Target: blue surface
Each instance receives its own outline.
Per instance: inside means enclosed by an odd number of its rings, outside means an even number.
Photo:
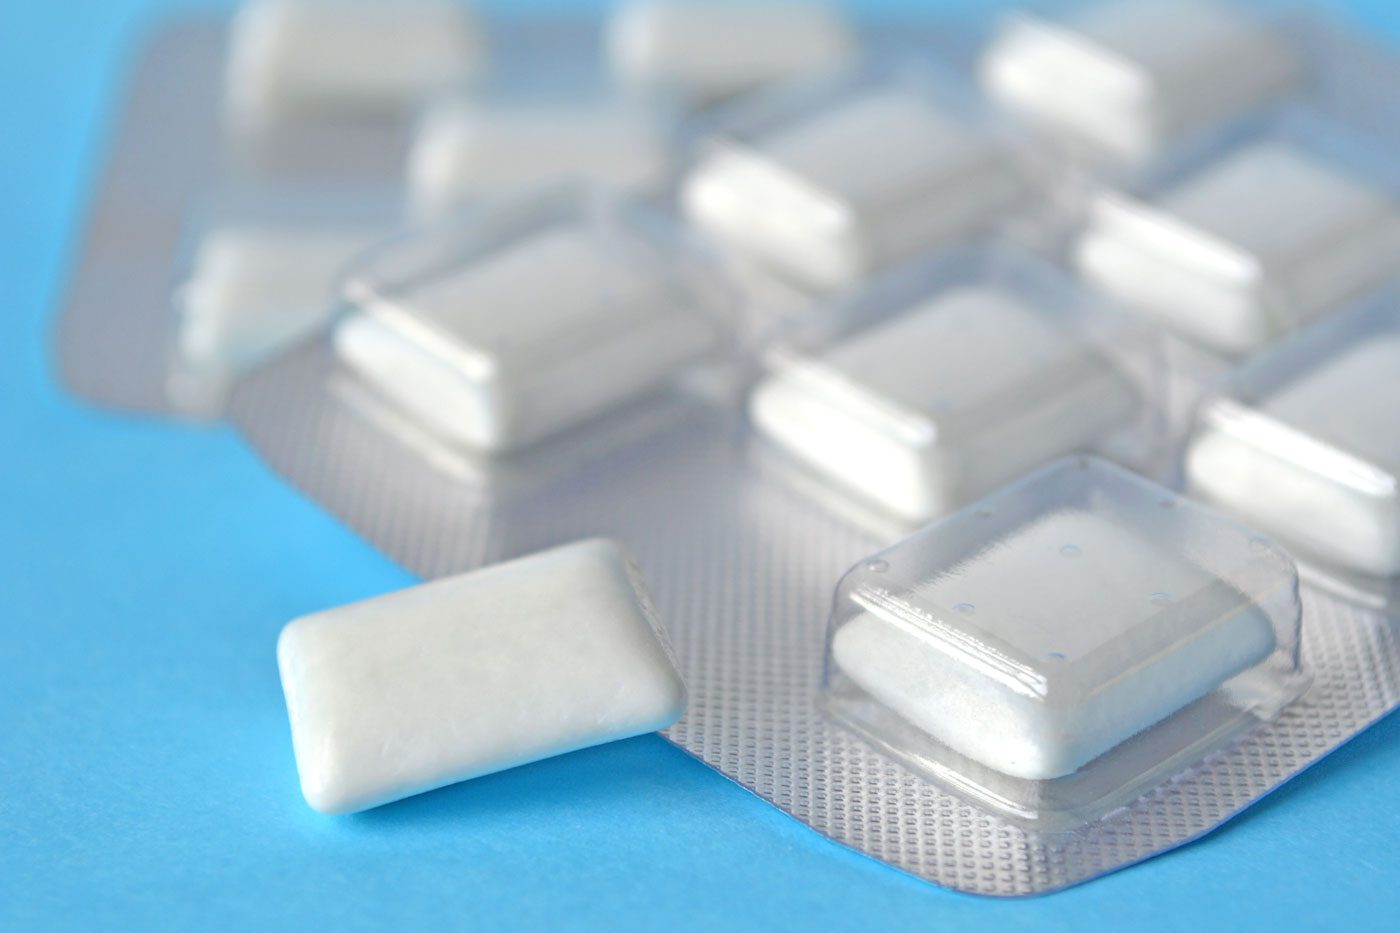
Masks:
[[[88,410],[55,389],[48,353],[50,323],[138,21],[161,4],[134,0],[52,3],[0,0],[0,318],[0,928],[245,928],[256,925],[679,928],[751,927],[938,928],[961,924],[1047,929],[1107,923],[1122,927],[1400,927],[1400,716],[1384,721],[1233,823],[1198,843],[1086,886],[1036,899],[1001,903],[942,891],[829,843],[653,735],[499,774],[344,820],[316,816],[300,801],[274,659],[275,633],[293,615],[403,586],[409,578],[263,469],[230,431],[193,429]],[[1381,1],[1350,6],[1372,28],[1400,34],[1400,12]]]

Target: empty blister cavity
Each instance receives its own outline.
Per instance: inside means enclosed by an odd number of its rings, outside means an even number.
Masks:
[[[1297,51],[1270,25],[1229,3],[1194,0],[1102,0],[1070,6],[1062,16],[1019,11],[1008,16],[981,61],[982,80],[989,93],[1006,107],[1068,136],[1124,157],[1145,156],[1169,141],[1239,115],[1282,94],[1300,78],[1303,66]]]
[[[1023,187],[1004,142],[934,87],[936,79],[922,75],[839,83],[825,88],[781,89],[737,107],[726,127],[705,144],[683,182],[680,196],[687,218],[726,247],[751,256],[808,288],[827,289],[850,284],[902,261],[989,229],[1018,201]]]
[[[860,50],[852,27],[834,7],[788,0],[759,0],[745,3],[734,0],[640,0],[622,4],[613,14],[606,28],[606,46],[611,68],[623,84],[649,94],[673,96],[702,105],[772,82],[837,70],[854,64]]]
[[[227,65],[227,103],[235,123],[255,126],[296,118],[401,113],[432,92],[470,80],[485,68],[485,39],[467,3],[458,0],[251,0],[238,11],[231,27]]]
[[[1150,462],[1162,428],[1149,409],[1162,386],[1161,361],[1154,342],[1139,330],[1119,326],[1066,277],[1039,259],[1006,248],[982,247],[891,276],[854,298],[814,314],[807,334],[800,330],[768,352],[768,374],[752,392],[750,410],[757,429],[826,480],[908,522],[940,515],[1050,460],[1078,450],[1112,450],[1141,467]]]
[[[1383,578],[1400,577],[1400,316],[1389,301],[1383,306],[1364,308],[1304,332],[1234,374],[1227,390],[1202,409],[1196,434],[1187,452],[1187,471],[1191,491],[1278,535],[1301,556],[1338,569]]]
[[[836,718],[912,768],[983,805],[1041,829],[1062,831],[1104,815],[1199,759],[1248,726],[1277,714],[1307,683],[1298,666],[1300,611],[1295,567],[1284,551],[1247,529],[1103,460],[1065,459],[909,537],[852,569],[837,589],[829,638],[825,706]]]
[[[1085,230],[1075,248],[1075,260],[1084,276],[1113,297],[1206,348],[1229,356],[1249,353],[1358,297],[1393,275],[1400,258],[1400,211],[1392,184],[1366,173],[1366,163],[1350,164],[1353,149],[1309,144],[1282,133],[1248,138],[1149,195],[1107,191],[1094,198]]]
[[[431,431],[453,443],[495,454],[521,448],[673,382],[717,345],[723,304],[698,255],[657,215],[592,189],[568,187],[531,195],[434,226],[388,246],[346,281],[344,296],[349,312],[333,331],[336,351],[343,363]]]
[[[420,216],[434,215],[461,203],[513,189],[525,189],[565,178],[578,178],[627,190],[647,191],[658,186],[667,175],[672,155],[667,122],[656,110],[615,101],[481,101],[460,98],[442,102],[429,110],[418,126],[409,160],[408,179],[412,203]]]
[[[619,545],[602,539],[585,541],[295,620],[285,628],[278,642],[278,658],[304,797],[313,808],[330,814],[361,810],[448,784],[558,754],[665,728],[685,710],[685,691],[650,598],[630,557]]]

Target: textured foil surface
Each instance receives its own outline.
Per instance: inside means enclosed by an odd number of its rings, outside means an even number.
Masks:
[[[237,389],[232,408],[233,419],[265,461],[392,558],[423,578],[447,575],[591,534],[617,537],[638,556],[690,690],[689,712],[665,734],[671,741],[771,803],[840,843],[943,886],[985,895],[1024,896],[1073,885],[1186,843],[1230,818],[1400,704],[1400,625],[1381,608],[1364,609],[1310,584],[1304,588],[1303,663],[1315,679],[1309,691],[1281,715],[1109,817],[1067,834],[1033,833],[963,802],[824,719],[816,707],[832,591],[844,570],[893,539],[840,502],[825,501],[795,477],[734,412],[699,401],[675,400],[617,418],[633,427],[587,427],[497,477],[483,477],[479,465],[416,434],[342,374],[325,345],[315,342],[261,370]],[[589,442],[594,431],[612,437],[612,448]]]

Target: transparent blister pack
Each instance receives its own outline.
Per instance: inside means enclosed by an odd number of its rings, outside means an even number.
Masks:
[[[422,113],[437,101],[465,98],[487,100],[503,95],[531,94],[577,100],[581,89],[596,90],[600,96],[611,84],[599,57],[598,23],[588,17],[483,17],[470,5],[451,0],[410,0],[388,4],[378,0],[254,0],[239,8],[228,23],[220,102],[225,136],[237,170],[261,175],[296,176],[325,173],[326,167],[400,180],[422,123]]]
[[[1238,118],[1301,89],[1306,84],[1306,57],[1290,38],[1279,16],[1240,4],[1210,0],[1085,0],[1081,2],[1033,4],[1002,16],[976,65],[982,85],[991,100],[1081,155],[1130,162],[1148,158],[1184,138]]]
[[[1182,427],[1168,423],[1161,397],[1167,390],[1165,348],[1156,335],[1103,305],[1049,261],[1015,245],[993,240],[969,245],[887,275],[842,298],[816,306],[772,341],[762,356],[763,375],[748,398],[753,429],[784,454],[825,502],[842,495],[858,500],[912,529],[1062,455],[1092,449],[1152,475],[1170,470],[1172,436]]]
[[[304,122],[302,118],[324,119],[402,114],[428,93],[477,80],[486,70],[488,53],[482,27],[470,6],[449,0],[415,0],[391,5],[373,0],[254,0],[240,9],[233,22],[227,60],[226,105],[231,124],[255,130]]]
[[[228,16],[192,15],[159,24],[139,52],[110,143],[112,154],[93,201],[56,337],[61,378],[75,394],[103,405],[170,413],[166,351],[173,276],[187,231],[197,225],[209,191],[250,186],[403,185],[409,189],[404,221],[432,216],[474,200],[481,186],[551,181],[543,176],[554,171],[642,187],[669,181],[686,110],[718,99],[713,93],[686,98],[669,78],[651,72],[629,80],[614,38],[638,15],[623,7],[611,18],[595,14],[530,15],[505,10],[487,18],[451,0],[414,0],[388,5],[370,0],[250,0]],[[872,59],[911,54],[948,41],[946,24],[922,19],[854,22],[826,11],[813,34],[830,32]],[[733,11],[716,7],[711,25],[692,30],[690,19],[709,19],[710,4],[688,4],[679,18],[642,16],[643,47],[660,50],[691,43],[693,55],[712,55]],[[750,72],[741,87],[837,66],[825,53],[797,57],[776,74],[764,70],[767,57],[750,49],[728,66]],[[404,64],[381,55],[377,46],[425,43],[432,52]],[[538,142],[555,150],[526,166],[511,148]],[[758,18],[779,28],[791,5],[780,1]],[[610,160],[621,150],[635,161],[626,171]],[[607,114],[610,128],[581,119]],[[502,114],[519,104],[527,113]]]
[[[1397,185],[1393,156],[1400,144],[1393,117],[1400,67],[1391,52],[1365,42],[1299,5],[1203,0],[1053,0],[1004,8],[968,33],[960,66],[977,79],[988,101],[1015,124],[1051,182],[1041,190],[1053,204],[1053,250],[1090,285],[1165,332],[1171,378],[1168,399],[1172,418],[1189,418],[1203,395],[1236,363],[1313,320],[1351,307],[1392,277]]]
[[[592,533],[617,537],[635,551],[658,600],[692,696],[688,714],[666,733],[680,745],[832,837],[940,883],[984,893],[1027,894],[1072,884],[1192,838],[1248,803],[1400,700],[1389,657],[1396,634],[1383,618],[1305,588],[1301,647],[1293,566],[1273,545],[1168,493],[1103,464],[1090,471],[1151,500],[1124,528],[1076,528],[1079,549],[1110,554],[1143,572],[1136,614],[1113,615],[1129,598],[1117,591],[1084,598],[1109,602],[1101,628],[1121,650],[1163,654],[1164,681],[1180,662],[1201,673],[1163,698],[1146,679],[1137,718],[1102,727],[1098,746],[1146,725],[1153,737],[1098,756],[1109,764],[1051,788],[1022,786],[1024,798],[1055,810],[1043,823],[967,800],[969,789],[909,768],[822,710],[824,645],[833,589],[846,567],[863,566],[908,528],[868,523],[818,500],[777,459],[728,392],[694,392],[701,379],[613,411],[513,453],[495,455],[442,439],[347,373],[329,344],[309,346],[268,366],[237,387],[234,420],[269,462],[414,571],[433,578]],[[1024,257],[1018,262],[959,268],[968,279],[1008,288],[1018,264],[1024,276],[1059,276],[1064,295],[1077,293],[1061,274]],[[1216,556],[1191,536],[1202,527],[1234,541]],[[984,767],[968,769],[999,794],[1007,787]],[[1309,676],[1318,682],[1310,693],[1290,703]],[[1173,561],[1153,549],[1181,544]],[[1171,645],[1147,644],[1154,632]]]
[[[327,186],[315,190],[306,186],[263,185],[223,191],[202,201],[184,232],[171,291],[165,391],[171,407],[191,418],[220,416],[229,387],[241,374],[323,329],[331,319],[341,276],[362,253],[397,229],[401,209],[399,192],[393,187]]]
[[[415,127],[406,166],[406,183],[413,217],[424,221],[511,190],[523,191],[563,179],[580,179],[642,194],[661,192],[675,171],[678,120],[674,109],[658,102],[629,99],[607,89],[555,90],[484,96],[471,93],[448,94],[429,105]]]
[[[847,287],[909,259],[984,234],[1028,195],[1010,141],[992,125],[952,75],[928,68],[901,66],[788,85],[755,94],[721,114],[679,183],[678,200],[687,219],[728,251],[744,256],[781,278],[816,293]]]
[[[774,77],[743,43],[714,44],[732,10],[692,4],[634,4],[612,19],[481,20],[487,65],[386,96],[391,107],[329,107],[248,149],[227,134],[224,22],[177,26],[148,55],[119,134],[59,342],[66,380],[83,395],[110,403],[167,409],[172,280],[190,319],[228,294],[257,249],[221,242],[190,216],[202,193],[237,179],[298,184],[324,159],[334,177],[403,185],[421,159],[423,222],[355,254],[314,328],[281,354],[242,361],[226,401],[230,420],[273,468],[410,571],[434,579],[590,536],[614,537],[636,555],[672,641],[690,704],[668,739],[828,837],[940,885],[1009,897],[1062,889],[1185,843],[1225,821],[1400,704],[1400,634],[1391,594],[1394,467],[1382,390],[1396,369],[1385,338],[1396,326],[1384,296],[1392,239],[1384,153],[1395,150],[1396,62],[1310,18],[1191,4],[1154,47],[1126,0],[1112,54],[1044,25],[998,33],[988,21],[856,22],[773,7],[764,24],[809,16],[782,74],[802,81],[719,102]],[[481,173],[475,143],[512,74],[539,100],[706,108],[673,125],[662,184],[625,195],[582,184],[533,189]],[[979,100],[899,58],[933,52],[971,87],[1008,48],[1021,57],[1000,80],[1025,91],[1048,60],[1103,92],[1066,116],[1063,99]],[[1024,118],[1027,106],[1107,142],[1142,144],[1129,165],[1064,160]],[[1147,282],[1173,298],[1171,316],[1209,304],[1208,321],[1241,347],[1193,348],[1170,316],[1133,313],[1127,288]],[[1288,491],[1306,487],[1329,499],[1327,549],[1311,547]],[[1094,234],[1137,263],[1115,290],[1084,259]],[[296,80],[378,84],[385,74],[328,71],[320,59]],[[164,121],[191,136],[165,187],[170,147],[149,130]],[[382,142],[328,156],[345,125]],[[1214,381],[1246,354],[1262,354],[1226,384]],[[1100,202],[1136,202],[1100,225]],[[1207,103],[1200,87],[1238,81]]]
[[[80,397],[109,406],[155,412],[170,412],[166,394],[168,337],[174,265],[191,211],[201,192],[215,186],[218,166],[225,161],[220,128],[224,28],[220,21],[190,20],[170,24],[151,39],[129,78],[127,99],[110,140],[111,155],[92,201],[57,326],[56,360],[62,384]],[[179,126],[178,158],[168,133],[159,128]]]
[[[1359,300],[1391,278],[1400,258],[1400,182],[1390,150],[1380,142],[1314,111],[1284,110],[1243,125],[1206,145],[1183,149],[1127,183],[1100,187],[1090,196],[1081,230],[1070,249],[1072,261],[1087,282],[1187,341],[1227,359],[1246,356],[1306,324]]]
[[[1383,607],[1400,594],[1400,305],[1393,290],[1367,306],[1311,328],[1233,373],[1224,389],[1203,406],[1185,460],[1190,492],[1280,536],[1297,554],[1310,575],[1340,592]]]
[[[1308,684],[1298,660],[1300,615],[1297,575],[1290,557],[1271,542],[1127,471],[1090,458],[1059,462],[925,528],[851,569],[837,589],[828,643],[823,705],[835,717],[914,770],[996,813],[1044,831],[1071,831],[1113,811],[1218,748],[1242,730],[1278,715]]]
[[[685,0],[629,0],[616,6],[604,28],[604,44],[609,67],[622,86],[644,96],[674,96],[693,105],[712,103],[772,82],[849,69],[860,60],[862,45],[855,25],[833,4],[762,0],[758,2]]]
[[[1034,136],[1039,147],[1094,174],[1111,176],[1138,168],[1275,110],[1302,105],[1395,143],[1391,89],[1397,66],[1390,52],[1367,43],[1301,4],[1249,2],[1245,0],[1035,0],[1004,7],[965,38],[964,45],[977,51],[961,58],[962,67],[975,76],[986,98]]]
[[[596,189],[566,184],[438,223],[385,243],[343,282],[344,313],[331,335],[338,361],[428,432],[447,443],[493,456],[518,451],[647,395],[722,348],[726,291],[699,251],[663,215]]]

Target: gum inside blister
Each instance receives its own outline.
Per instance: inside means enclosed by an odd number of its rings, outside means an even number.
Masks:
[[[401,206],[396,190],[366,185],[332,185],[315,189],[274,185],[241,185],[219,193],[191,214],[184,234],[170,301],[173,314],[167,346],[166,396],[171,407],[185,416],[210,417],[221,415],[231,384],[251,369],[322,331],[333,320],[340,277],[354,267],[356,260],[396,229]]]
[[[1380,287],[1391,276],[1400,254],[1400,204],[1396,176],[1375,141],[1311,111],[1292,109],[1249,124],[1207,146],[1187,148],[1121,188],[1105,187],[1090,199],[1082,230],[1071,248],[1072,260],[1086,281],[1120,303],[1208,351],[1227,357],[1244,356]]]
[[[501,203],[496,208],[448,219],[388,244],[344,281],[345,312],[333,331],[333,345],[342,364],[432,434],[450,444],[492,455],[513,453],[676,383],[684,373],[720,349],[723,311],[717,285],[704,275],[699,258],[660,216],[595,188],[566,185]]]
[[[971,106],[951,76],[932,70],[908,68],[888,74],[869,74],[790,85],[754,95],[715,120],[714,129],[680,184],[679,199],[687,219],[725,249],[747,256],[778,275],[814,292],[844,287],[913,258],[982,235],[1023,201],[1026,188],[1009,146]]]
[[[406,182],[414,215],[424,220],[443,215],[454,208],[511,191],[522,191],[571,178],[642,194],[656,191],[671,175],[674,159],[674,113],[663,104],[632,101],[606,90],[561,93],[556,89],[551,93],[503,95],[456,94],[435,102],[418,121],[406,165]]]
[[[375,174],[399,160],[404,123],[421,101],[435,92],[479,80],[486,70],[486,45],[482,27],[469,7],[449,0],[411,0],[405,3],[385,3],[378,0],[251,0],[235,13],[228,31],[222,112],[229,145],[246,172],[324,174],[328,171]]]
[[[239,11],[232,26],[228,66],[228,107],[234,121],[260,124],[307,115],[397,112],[436,89],[464,82],[484,70],[485,52],[481,28],[467,6],[446,0],[413,0],[391,4],[370,0],[252,0]]]
[[[336,10],[336,0],[264,0],[246,5],[229,24],[221,106],[226,147],[236,171],[261,177],[322,177],[328,174],[389,179],[400,177],[423,112],[438,101],[468,97],[483,100],[515,95],[550,97],[587,88],[601,95],[610,94],[611,83],[600,60],[598,22],[583,16],[479,16],[470,5],[447,0],[411,0],[407,3],[355,0]],[[383,28],[378,20],[387,14],[391,23]]]
[[[711,103],[769,83],[850,68],[859,58],[860,47],[853,25],[833,6],[765,0],[695,2],[691,0],[635,0],[617,5],[605,25],[605,51],[610,69],[622,85],[642,95],[673,95],[696,104]]]
[[[1186,453],[1186,473],[1192,492],[1278,535],[1320,579],[1340,590],[1385,603],[1393,599],[1400,577],[1400,370],[1400,321],[1392,290],[1374,302],[1305,331],[1234,373],[1223,391],[1202,408],[1196,431]]]
[[[850,570],[836,592],[828,646],[824,707],[831,715],[901,761],[971,800],[1045,832],[1071,829],[1109,813],[1258,722],[1274,717],[1307,683],[1298,665],[1300,610],[1294,564],[1280,548],[1258,534],[1103,461],[1073,459],[1060,462],[918,532]]]
[[[765,373],[751,395],[749,411],[756,430],[813,479],[805,484],[828,500],[849,496],[909,529],[949,511],[1053,459],[1080,450],[1097,450],[1149,473],[1165,468],[1172,427],[1159,416],[1155,403],[1164,389],[1162,348],[1152,335],[1098,304],[1053,265],[1015,246],[987,242],[903,269],[812,312],[765,354]]]
[[[1198,0],[1091,0],[1079,3],[1040,6],[1007,14],[983,53],[979,69],[983,90],[1003,107],[1073,145],[1119,160],[1140,161],[1184,138],[1236,119],[1285,95],[1304,80],[1304,58],[1277,23],[1235,3]]]

